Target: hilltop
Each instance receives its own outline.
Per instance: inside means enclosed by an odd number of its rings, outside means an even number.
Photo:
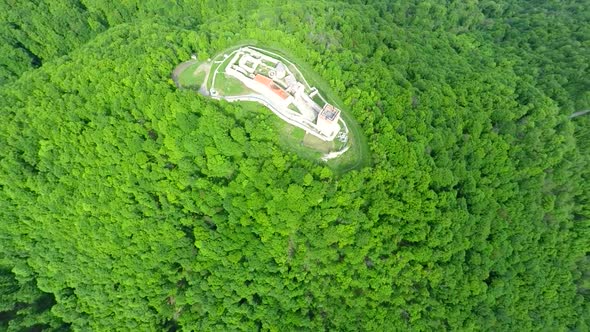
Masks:
[[[590,174],[590,114],[575,113],[590,109],[588,67],[588,6],[576,1],[545,2],[349,1],[214,1],[198,2],[54,0],[0,2],[0,256],[0,330],[17,331],[394,331],[487,330],[492,331],[589,330]],[[214,66],[241,45],[270,51],[285,59],[256,67],[251,74],[264,88],[256,93],[313,100],[312,113],[290,108],[317,128],[323,109],[326,121],[343,119],[322,129],[323,135],[336,141],[324,141],[285,121],[260,102],[231,102],[204,95],[214,89],[221,96],[239,96],[249,92],[219,73],[213,81]],[[350,150],[326,163],[320,157],[350,143]],[[337,141],[344,124],[349,128],[347,143]],[[328,142],[330,150],[321,150],[320,142]]]

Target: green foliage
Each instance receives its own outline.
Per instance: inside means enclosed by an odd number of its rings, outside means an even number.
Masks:
[[[577,3],[429,2],[243,2],[204,1],[184,6],[162,1],[94,1],[6,2],[1,4],[0,129],[0,328],[11,330],[156,331],[295,330],[400,330],[585,331],[590,325],[589,312],[590,184],[590,115],[569,119],[571,111],[588,108],[587,45],[586,9]],[[290,53],[307,74],[320,76],[360,125],[356,130],[368,139],[370,150],[365,167],[343,173],[302,158],[285,147],[276,117],[253,106],[218,102],[175,87],[170,72],[196,52],[201,60],[246,39]]]
[[[55,302],[53,294],[45,293],[39,290],[32,279],[24,279],[18,280],[6,265],[2,265],[0,269],[0,327],[4,330],[9,331],[13,331],[50,329],[55,331],[66,330],[70,327],[50,311]],[[18,273],[20,267],[16,266],[14,270]]]

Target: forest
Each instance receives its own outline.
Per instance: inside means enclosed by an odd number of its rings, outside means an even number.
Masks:
[[[0,331],[586,331],[590,330],[590,112],[590,17],[590,5],[585,0],[409,0],[289,1],[267,0],[131,0],[116,2],[101,0],[0,0]],[[284,147],[276,117],[267,109],[205,98],[189,90],[178,90],[171,78],[172,69],[195,54],[201,61],[244,41],[282,51],[325,81],[360,127],[370,150],[363,163],[343,171]]]

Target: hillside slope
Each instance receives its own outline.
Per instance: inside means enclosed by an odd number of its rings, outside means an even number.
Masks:
[[[588,267],[589,235],[587,115],[570,121],[564,105],[532,74],[524,76],[526,56],[519,62],[477,27],[489,13],[484,5],[451,9],[443,25],[431,27],[427,17],[440,6],[421,7],[411,2],[401,2],[394,8],[386,4],[303,3],[272,7],[264,2],[251,8],[248,4],[202,7],[199,15],[132,6],[138,14],[126,13],[121,6],[99,29],[44,57],[38,68],[30,68],[25,58],[15,60],[0,89],[0,289],[0,326],[10,329],[85,330],[467,330],[585,330],[588,326]],[[369,166],[337,176],[324,164],[311,162],[281,148],[273,114],[261,107],[250,108],[203,98],[189,91],[178,91],[169,77],[173,67],[194,52],[205,58],[240,41],[254,40],[287,51],[328,83],[360,123],[371,147]],[[100,14],[87,4],[73,9],[85,17]],[[556,87],[565,94],[574,91],[571,85]],[[416,22],[399,12],[415,12]],[[587,89],[581,80],[575,91]],[[51,39],[39,47],[51,48]]]

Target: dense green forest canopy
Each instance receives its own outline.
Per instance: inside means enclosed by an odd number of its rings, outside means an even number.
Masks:
[[[52,1],[1,1],[0,8],[0,328],[9,330],[88,331],[362,330],[373,331],[491,330],[496,331],[565,330],[584,331],[590,329],[590,168],[590,115],[569,116],[590,108],[589,54],[590,6],[583,1],[286,1]],[[365,167],[337,174],[328,165],[303,158],[282,146],[275,116],[262,107],[248,107],[204,98],[189,90],[177,90],[169,75],[174,67],[193,53],[204,59],[243,40],[254,40],[293,55],[328,83],[360,125],[371,149]]]

